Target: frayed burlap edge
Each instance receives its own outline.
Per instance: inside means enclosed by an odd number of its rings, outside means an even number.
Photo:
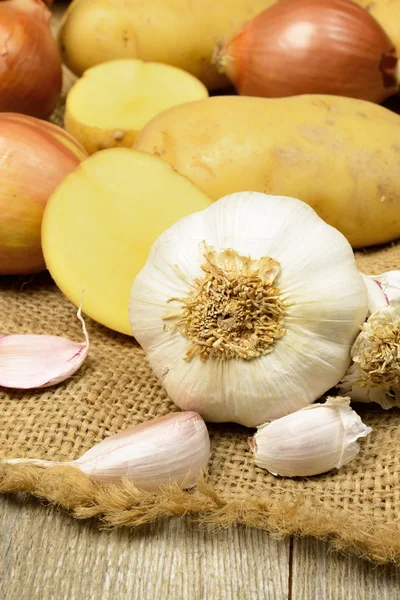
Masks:
[[[217,529],[240,525],[261,529],[279,537],[287,535],[312,536],[321,540],[329,540],[335,550],[349,552],[377,563],[393,563],[400,566],[400,528],[383,524],[378,525],[361,513],[345,517],[342,511],[313,505],[301,493],[293,500],[258,498],[239,500],[226,499],[223,494],[218,494],[207,482],[206,476],[199,478],[196,488],[187,492],[174,485],[165,486],[157,495],[138,489],[128,479],[117,485],[108,485],[97,483],[76,468],[68,467],[55,467],[45,469],[29,466],[10,466],[2,465],[0,469],[0,493],[27,493],[47,502],[62,507],[79,519],[98,518],[102,528],[129,526],[134,527],[145,525],[162,517],[179,517],[188,516],[197,523]]]

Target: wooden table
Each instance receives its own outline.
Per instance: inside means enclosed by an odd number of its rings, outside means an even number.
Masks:
[[[116,531],[100,531],[96,521],[77,521],[59,509],[43,505],[37,500],[20,496],[1,496],[0,504],[0,600],[400,600],[400,568],[378,566],[362,560],[332,552],[328,544],[311,539],[275,539],[260,530],[236,528],[213,533],[181,519],[166,520],[135,530],[126,528]]]

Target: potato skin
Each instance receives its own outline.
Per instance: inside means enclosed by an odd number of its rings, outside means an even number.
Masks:
[[[89,155],[101,150],[117,147],[126,147],[131,148],[137,136],[138,131],[132,130],[120,130],[122,129],[109,130],[97,127],[84,125],[77,120],[69,113],[65,111],[64,126],[67,132],[80,142]]]
[[[274,0],[74,0],[67,10],[60,30],[58,39],[63,61],[79,77],[88,68],[105,61],[120,58],[139,58],[146,61],[161,62],[182,68],[196,76],[210,89],[217,89],[227,85],[229,81],[222,75],[217,73],[216,67],[211,63],[212,54],[216,45],[225,36],[229,35],[246,21],[274,3]]]
[[[400,236],[400,117],[381,106],[365,101],[336,96],[316,95],[303,95],[277,99],[220,96],[185,104],[165,111],[148,123],[137,138],[134,147],[158,155],[191,180],[214,200],[237,191],[258,191],[270,194],[293,196],[307,202],[327,222],[341,231],[355,248],[392,241]]]

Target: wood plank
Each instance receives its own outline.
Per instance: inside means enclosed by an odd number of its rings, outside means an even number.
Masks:
[[[253,529],[235,528],[214,533],[191,524],[185,519],[164,520],[138,530],[100,531],[95,522],[77,521],[57,509],[42,506],[34,499],[17,496],[0,497],[0,563],[2,570],[0,581],[0,599],[5,600],[148,600],[156,599],[167,600],[287,600],[289,575],[289,540],[275,540],[265,532]]]
[[[379,566],[373,563],[339,553],[332,550],[328,543],[318,541],[312,538],[298,538],[293,540],[292,569],[292,586],[290,600],[400,600],[400,569],[393,566]]]

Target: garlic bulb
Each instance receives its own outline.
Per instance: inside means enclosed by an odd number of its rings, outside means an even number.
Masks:
[[[376,310],[362,327],[361,331],[353,345],[351,351],[352,364],[338,386],[341,393],[346,394],[355,402],[375,402],[385,409],[400,407],[400,302],[394,300],[389,304]]]
[[[354,343],[351,351],[352,363],[338,387],[341,393],[347,395],[355,402],[376,403],[386,410],[395,407],[400,407],[400,354],[398,345],[400,341],[400,271],[391,271],[380,274],[368,276],[361,274],[366,285],[368,294],[368,310],[370,317]]]
[[[98,443],[76,460],[67,462],[49,461],[34,459],[1,459],[0,464],[21,465],[28,464],[44,468],[56,466],[71,466],[76,467],[96,480],[108,483],[120,482],[123,477],[128,478],[138,487],[147,491],[158,491],[163,484],[175,483],[184,488],[193,487],[202,470],[207,466],[210,454],[210,441],[206,425],[199,415],[193,412],[178,412],[154,419],[122,431]]]
[[[207,421],[223,422],[232,421],[251,426],[291,413],[314,401],[342,378],[350,363],[350,348],[367,313],[366,288],[356,266],[352,249],[343,235],[323,221],[310,206],[293,198],[249,192],[241,192],[224,197],[206,209],[181,219],[159,237],[154,244],[144,267],[133,283],[129,306],[130,321],[134,335],[145,351],[150,363],[172,400],[182,409],[198,411]]]
[[[274,475],[279,475],[288,477],[301,476],[310,476],[324,473],[334,468],[338,469],[352,460],[358,453],[360,448],[356,441],[360,437],[366,437],[373,429],[364,425],[355,411],[349,407],[350,398],[332,398],[328,397],[325,404],[314,404],[260,427],[250,442],[255,458],[256,465],[267,470]]]

